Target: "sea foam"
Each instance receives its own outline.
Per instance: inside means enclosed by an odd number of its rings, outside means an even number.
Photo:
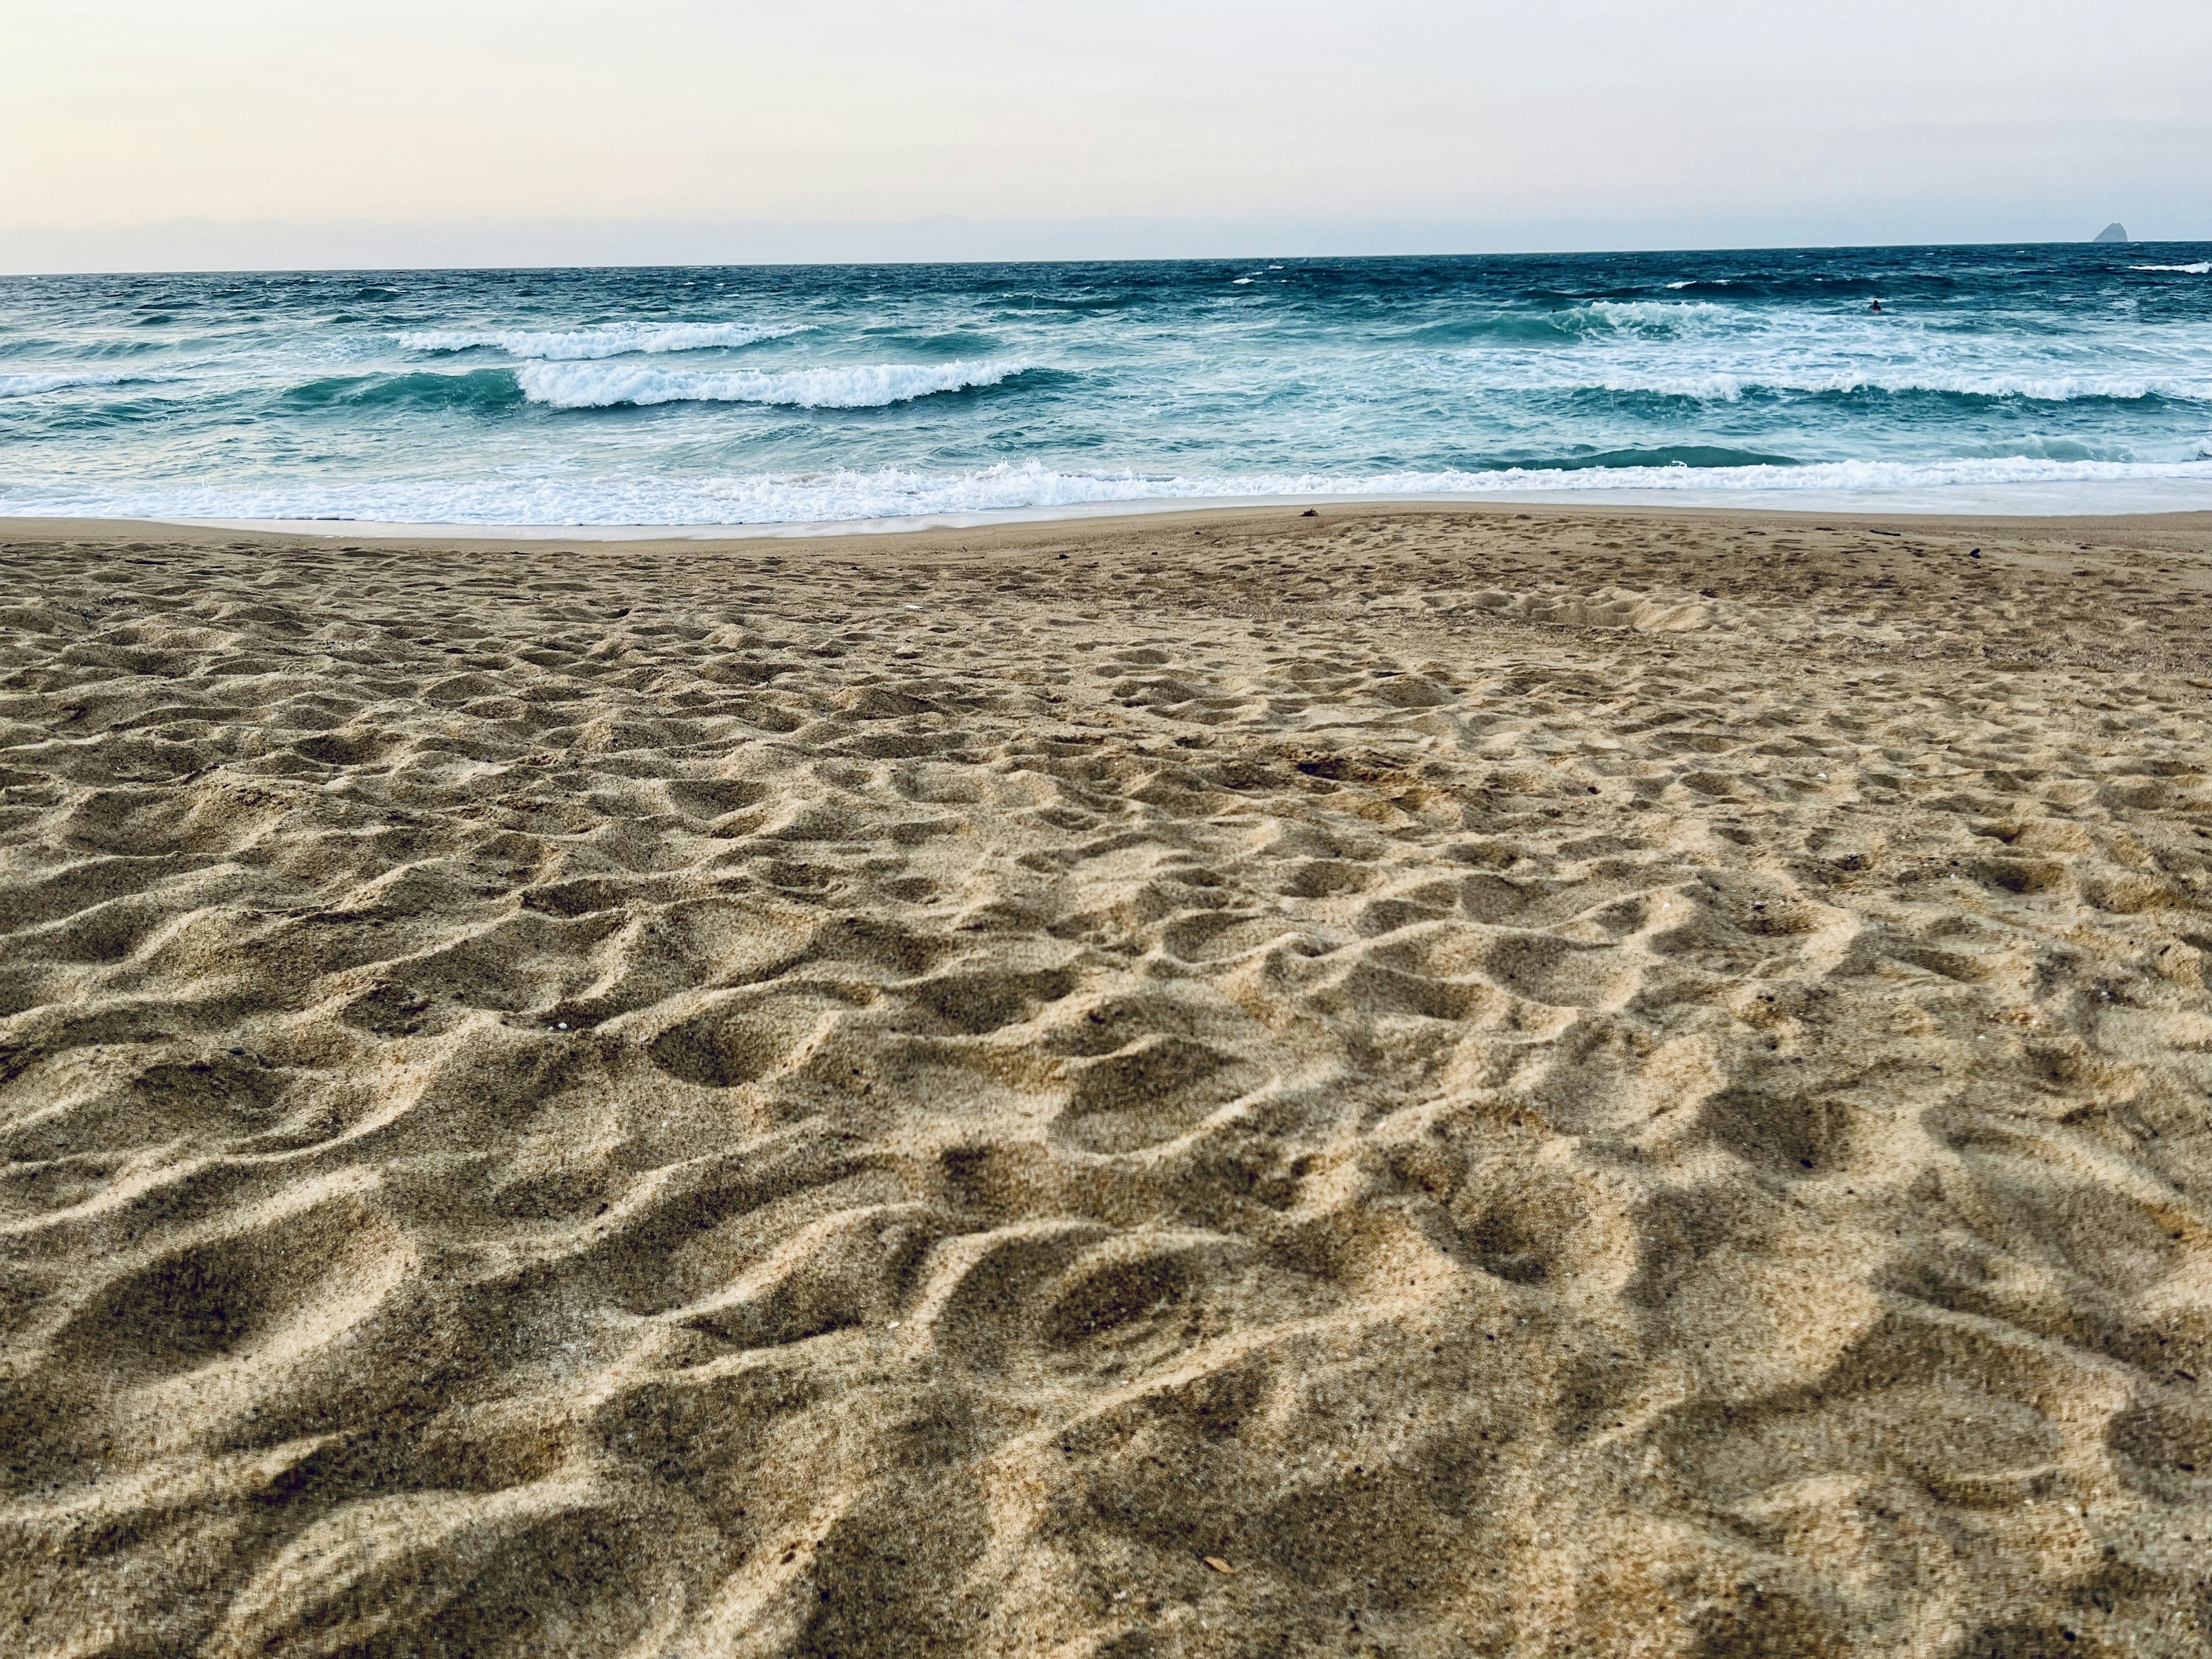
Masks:
[[[2161,272],[2197,275],[2212,274],[2212,261],[2201,261],[2191,264],[2144,264],[2130,266],[2131,270],[2143,272]]]
[[[711,477],[397,479],[349,486],[139,484],[78,493],[25,492],[0,486],[0,514],[29,517],[78,515],[248,520],[337,519],[387,522],[493,525],[793,525],[1229,498],[1285,499],[1528,496],[1559,492],[1757,492],[1831,498],[1908,490],[1966,494],[2021,486],[2168,485],[2212,491],[2212,459],[2183,463],[2124,463],[1993,458],[1938,462],[1844,462],[1713,467],[1637,465],[1583,470],[1534,465],[1488,471],[1287,471],[1188,476],[1067,472],[1029,461],[945,474],[902,468]]]
[[[829,366],[787,371],[678,372],[644,365],[526,363],[517,371],[517,379],[530,400],[556,408],[575,410],[689,402],[720,402],[825,409],[881,407],[943,393],[994,386],[1024,372],[1030,366],[1015,362],[970,361],[931,365]]]

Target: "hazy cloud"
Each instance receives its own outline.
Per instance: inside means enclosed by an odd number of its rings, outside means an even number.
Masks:
[[[1865,4],[1818,12],[1760,3],[1437,4],[1437,0],[1180,0],[1043,8],[999,0],[816,0],[804,8],[671,0],[388,0],[374,9],[307,9],[288,0],[15,0],[0,82],[0,264],[13,269],[229,264],[639,262],[748,258],[1038,257],[2085,237],[2116,216],[2141,236],[2212,236],[2202,158],[2212,152],[2212,8],[2174,0]]]

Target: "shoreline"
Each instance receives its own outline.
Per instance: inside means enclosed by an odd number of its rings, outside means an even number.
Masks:
[[[366,541],[435,546],[519,541],[537,544],[567,542],[606,548],[675,543],[734,547],[757,542],[922,542],[959,537],[1016,545],[1030,536],[1097,530],[1116,534],[1200,523],[1225,526],[1313,516],[1326,520],[1382,516],[1577,524],[1598,520],[1866,530],[1903,529],[1926,534],[2014,536],[2087,535],[2106,541],[2152,534],[2162,538],[2212,532],[2212,507],[2125,513],[2001,513],[1813,507],[1559,498],[1297,496],[1089,504],[1075,507],[776,525],[476,525],[322,520],[0,517],[0,537],[92,538],[182,532],[204,538],[243,535],[274,540]]]
[[[847,533],[895,533],[915,529],[1085,520],[1174,513],[1312,507],[1577,507],[1614,511],[1700,511],[1997,520],[2153,517],[2212,513],[2212,477],[1853,489],[1656,488],[1638,486],[1241,495],[1180,494],[836,519],[744,521],[529,522],[404,520],[331,516],[287,519],[165,514],[146,515],[64,514],[102,522],[149,522],[317,534],[326,525],[352,526],[363,534],[578,535],[605,538],[727,538],[738,534],[786,537]],[[44,514],[0,514],[0,520],[38,521]]]

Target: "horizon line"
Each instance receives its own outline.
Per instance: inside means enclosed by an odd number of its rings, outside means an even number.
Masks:
[[[910,268],[1226,264],[1265,259],[1305,264],[1438,259],[1522,259],[1807,253],[1883,252],[1996,249],[2212,247],[2212,236],[2203,238],[2130,238],[2124,241],[2102,241],[2094,237],[1946,240],[1658,244],[1612,247],[1527,247],[1480,250],[1437,248],[1317,253],[1251,251],[1205,254],[912,257],[886,256],[619,260],[592,258],[521,262],[352,264],[261,264],[18,270],[0,267],[0,281],[67,276],[239,276],[530,273],[579,270],[688,270],[832,268]]]
[[[1555,214],[1469,218],[1376,216],[1332,219],[1252,214],[1209,218],[1124,216],[1054,220],[981,219],[943,215],[896,221],[511,216],[222,220],[182,217],[128,223],[0,227],[0,274],[10,276],[315,273],[1190,264],[1251,259],[1322,261],[1838,252],[1843,250],[2212,245],[2212,238],[2132,237],[2130,244],[2096,243],[2100,227],[2130,217],[2077,203],[2056,208],[1937,216],[1865,209],[1794,216]]]

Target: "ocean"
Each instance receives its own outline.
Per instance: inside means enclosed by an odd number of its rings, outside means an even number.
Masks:
[[[1432,495],[2051,511],[2212,507],[2212,248],[2131,244],[1531,256],[1027,264],[49,276],[0,279],[0,514],[550,526],[786,525],[1072,510],[1159,500]]]

